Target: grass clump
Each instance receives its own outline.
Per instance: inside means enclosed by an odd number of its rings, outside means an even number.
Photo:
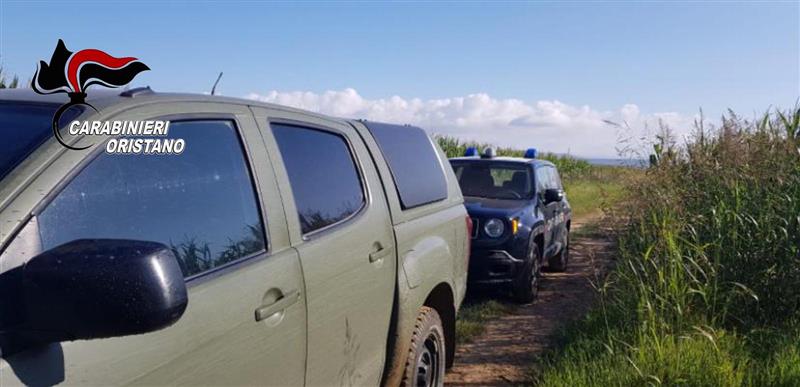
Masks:
[[[665,130],[655,146],[650,166],[644,174],[627,176],[624,188],[626,205],[618,235],[619,263],[600,288],[600,305],[587,318],[565,329],[559,347],[533,375],[539,384],[557,386],[611,385],[774,386],[800,385],[800,256],[800,110],[789,113],[771,112],[756,120],[747,120],[730,113],[717,128],[706,128],[698,123],[694,137],[678,147]]]
[[[456,338],[458,344],[469,342],[479,335],[485,330],[485,322],[510,313],[514,307],[510,304],[488,299],[481,300],[467,301],[460,310],[456,324]]]
[[[545,368],[539,375],[540,384],[554,386],[628,386],[661,385],[725,386],[740,385],[745,379],[741,352],[735,340],[725,337],[714,337],[713,341],[702,335],[691,335],[677,336],[669,335],[660,338],[644,337],[637,343],[636,347],[625,351],[597,345],[598,341],[588,337],[572,342],[567,351],[561,357],[557,368]]]

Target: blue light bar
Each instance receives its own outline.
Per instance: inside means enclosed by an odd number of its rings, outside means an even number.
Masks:
[[[524,155],[525,158],[533,159],[536,158],[537,154],[537,150],[534,148],[530,148],[528,149],[527,149]]]
[[[478,151],[476,147],[468,147],[465,152],[463,156],[470,157],[478,156]]]

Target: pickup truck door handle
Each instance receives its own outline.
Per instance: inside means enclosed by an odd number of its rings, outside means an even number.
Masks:
[[[282,297],[272,303],[267,305],[263,305],[255,310],[255,321],[261,321],[271,316],[284,310],[298,301],[300,297],[300,292],[297,290],[293,290],[288,292]]]
[[[377,248],[376,250],[369,254],[369,259],[370,263],[374,263],[381,260],[392,252],[392,248],[388,247],[384,247],[379,243],[374,243]]]

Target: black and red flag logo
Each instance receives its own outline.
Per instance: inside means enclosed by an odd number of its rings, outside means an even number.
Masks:
[[[98,49],[86,49],[74,52],[68,50],[63,40],[59,40],[56,48],[49,62],[40,61],[36,72],[31,82],[31,86],[36,93],[42,94],[65,93],[70,97],[70,102],[60,107],[54,115],[53,122],[53,131],[58,141],[64,146],[71,149],[80,150],[88,147],[77,148],[66,144],[60,136],[58,129],[59,118],[70,106],[85,105],[97,110],[85,101],[87,87],[94,85],[99,85],[111,88],[121,87],[131,82],[135,76],[150,68],[135,57],[116,58]]]

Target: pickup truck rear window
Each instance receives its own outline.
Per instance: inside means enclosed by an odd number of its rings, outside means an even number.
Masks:
[[[428,136],[421,128],[404,125],[398,125],[370,122],[364,122],[376,140],[392,174],[403,209],[409,209],[437,201],[444,200],[447,196],[447,184],[442,166],[433,144]]]
[[[348,144],[344,138],[331,132],[292,125],[271,124],[272,131],[278,145],[289,179],[303,234],[307,234],[345,220],[357,212],[364,206],[365,198],[361,180]]]

